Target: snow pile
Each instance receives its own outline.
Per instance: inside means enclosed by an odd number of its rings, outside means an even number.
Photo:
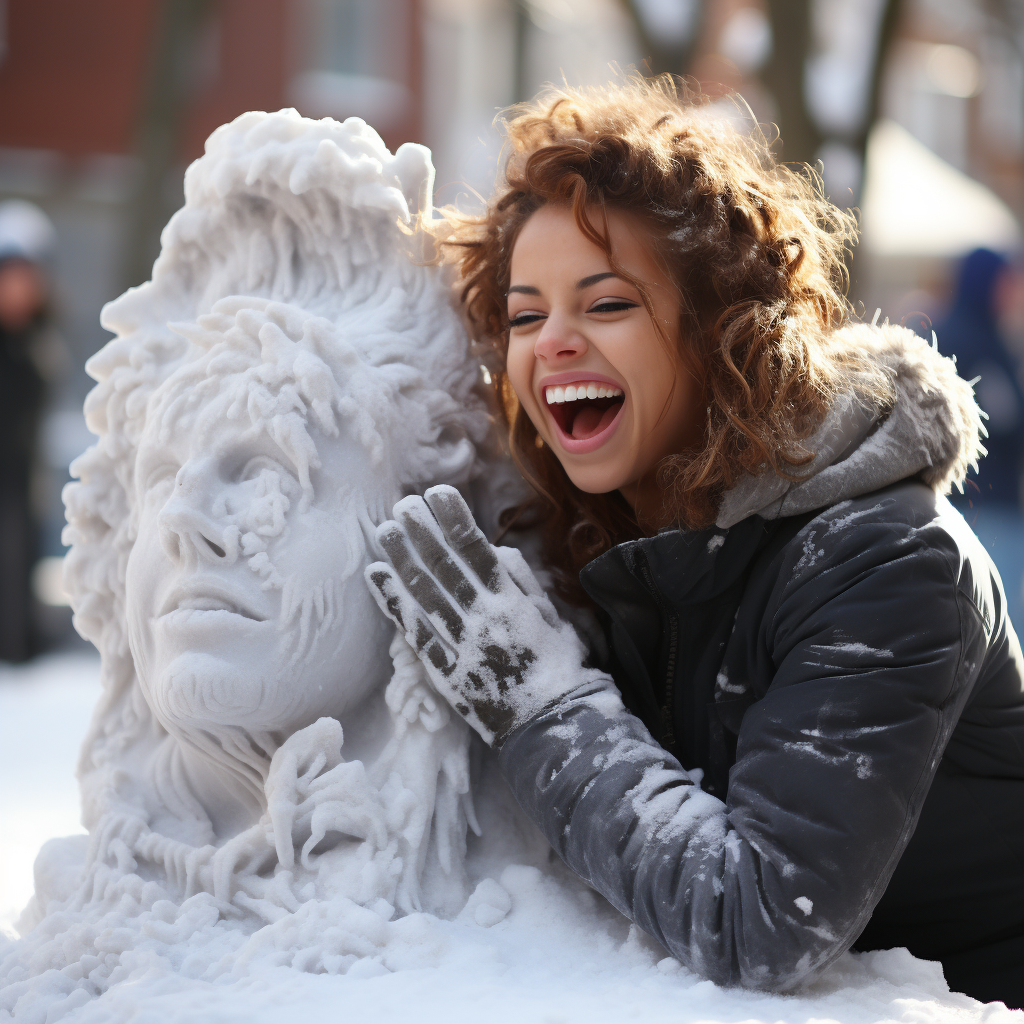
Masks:
[[[78,750],[99,692],[99,660],[95,655],[71,654],[42,658],[26,666],[0,666],[0,930],[14,935],[14,923],[33,893],[32,865],[41,844],[52,837],[80,831],[80,800],[74,773]]]

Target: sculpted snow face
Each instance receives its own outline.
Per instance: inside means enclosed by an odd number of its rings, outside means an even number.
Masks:
[[[343,970],[386,942],[390,917],[418,910],[456,914],[470,895],[463,863],[468,829],[476,828],[470,792],[469,731],[432,690],[413,652],[377,609],[363,582],[363,567],[380,557],[373,534],[399,498],[445,482],[459,487],[485,525],[515,496],[511,476],[493,453],[479,370],[442,273],[423,261],[425,238],[413,213],[428,209],[432,174],[426,149],[407,145],[393,155],[362,121],[310,121],[288,112],[244,115],[216,132],[186,176],[186,203],[166,227],[152,281],[105,307],[104,324],[117,335],[87,366],[98,383],[86,402],[87,423],[99,439],[75,464],[65,498],[68,512],[66,578],[78,630],[101,650],[104,692],[83,750],[80,771],[88,846],[62,840],[39,857],[36,902],[22,921],[31,934],[0,959],[0,1010],[38,988],[39,1007],[68,994],[43,978],[69,969],[91,995],[126,975],[142,950],[171,964],[209,962],[208,975],[243,969],[261,951],[306,970]],[[124,956],[102,943],[114,928]]]
[[[359,576],[368,559],[369,509],[387,508],[400,494],[398,479],[377,465],[346,423],[339,425],[332,410],[353,383],[349,374],[337,382],[327,361],[340,346],[335,326],[292,307],[273,305],[200,318],[204,327],[190,334],[211,346],[174,373],[153,395],[135,459],[133,503],[137,530],[125,572],[128,634],[142,692],[161,725],[180,742],[182,766],[221,839],[259,814],[267,758],[289,735],[326,715],[350,725],[348,745],[364,757],[376,753],[366,741],[381,737],[384,687],[393,669],[388,650],[392,633],[373,605]],[[276,362],[265,362],[258,337],[264,329],[274,337]],[[319,419],[306,402],[318,389],[326,401]],[[246,369],[222,375],[216,369],[225,361]],[[210,779],[213,764],[234,779]]]
[[[375,478],[366,452],[349,437],[317,438],[321,463],[306,501],[296,465],[265,431],[243,431],[226,416],[231,397],[218,396],[191,427],[180,422],[164,444],[155,426],[146,429],[135,464],[140,524],[125,573],[129,636],[143,691],[165,726],[236,725],[258,733],[290,733],[325,715],[342,719],[387,679],[389,634],[355,573],[366,555],[353,531],[370,504],[384,503],[392,491]]]
[[[339,718],[358,703],[381,677],[385,633],[353,576],[366,548],[358,525],[370,508],[386,502],[397,485],[374,474],[367,451],[347,434],[327,438],[316,431],[317,469],[300,464],[264,429],[244,425],[228,414],[245,382],[229,378],[193,419],[180,411],[148,423],[137,452],[135,473],[138,528],[126,572],[129,635],[144,691],[165,722],[224,722],[262,731],[293,731],[325,713]],[[225,680],[190,696],[187,687],[218,678]],[[337,685],[341,665],[351,685]],[[205,658],[225,667],[199,667]],[[175,378],[164,386],[173,393]],[[303,486],[304,474],[316,479]]]

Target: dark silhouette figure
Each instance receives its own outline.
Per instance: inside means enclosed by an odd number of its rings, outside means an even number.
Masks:
[[[1003,338],[999,326],[1000,289],[1011,269],[1005,257],[986,249],[976,249],[961,264],[954,300],[947,317],[935,328],[942,353],[956,356],[959,375],[968,380],[979,378],[974,388],[979,404],[987,415],[988,438],[984,442],[988,453],[981,461],[978,471],[969,473],[963,496],[954,495],[954,502],[988,549],[1002,576],[1010,617],[1016,627],[1024,626],[1024,520],[1021,509],[1021,474],[1024,467],[1024,391],[1021,386],[1016,359]]]
[[[46,344],[47,320],[47,282],[41,263],[53,229],[41,212],[23,203],[0,204],[0,660],[23,661],[36,652],[31,591],[31,572],[37,556],[36,529],[31,496],[39,421],[47,392],[39,354]]]

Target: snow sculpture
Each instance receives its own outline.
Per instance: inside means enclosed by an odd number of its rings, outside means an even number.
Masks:
[[[465,837],[475,821],[470,796],[470,732],[431,692],[410,649],[374,607],[361,569],[377,557],[372,531],[401,496],[443,481],[462,487],[485,519],[494,506],[492,473],[487,475],[489,420],[478,386],[480,372],[439,270],[425,265],[417,216],[429,203],[433,175],[426,148],[405,144],[393,156],[362,120],[314,122],[286,112],[246,114],[215,132],[185,178],[186,203],[166,227],[152,280],[106,306],[102,323],[117,335],[87,366],[98,383],[86,402],[87,423],[100,439],[72,467],[79,480],[67,487],[67,582],[79,631],[101,650],[105,689],[79,764],[88,847],[66,839],[49,844],[37,863],[37,897],[23,924],[36,928],[0,962],[0,1010],[11,1010],[41,972],[61,975],[51,995],[77,1003],[160,958],[207,977],[237,968],[262,948],[307,970],[340,972],[378,948],[390,918],[422,909],[449,916],[466,904]]]

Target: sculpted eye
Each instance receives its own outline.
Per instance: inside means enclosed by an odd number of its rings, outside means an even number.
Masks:
[[[166,463],[155,466],[144,473],[142,480],[143,490],[150,491],[166,483],[173,483],[180,467],[173,463]]]
[[[240,482],[258,481],[265,472],[271,473],[276,481],[272,486],[286,493],[299,489],[298,479],[288,466],[270,456],[260,455],[247,460],[239,476]]]
[[[260,455],[247,461],[240,474],[240,480],[250,480],[258,478],[264,470],[268,470],[276,472],[282,472],[283,468],[277,461],[265,456]]]

